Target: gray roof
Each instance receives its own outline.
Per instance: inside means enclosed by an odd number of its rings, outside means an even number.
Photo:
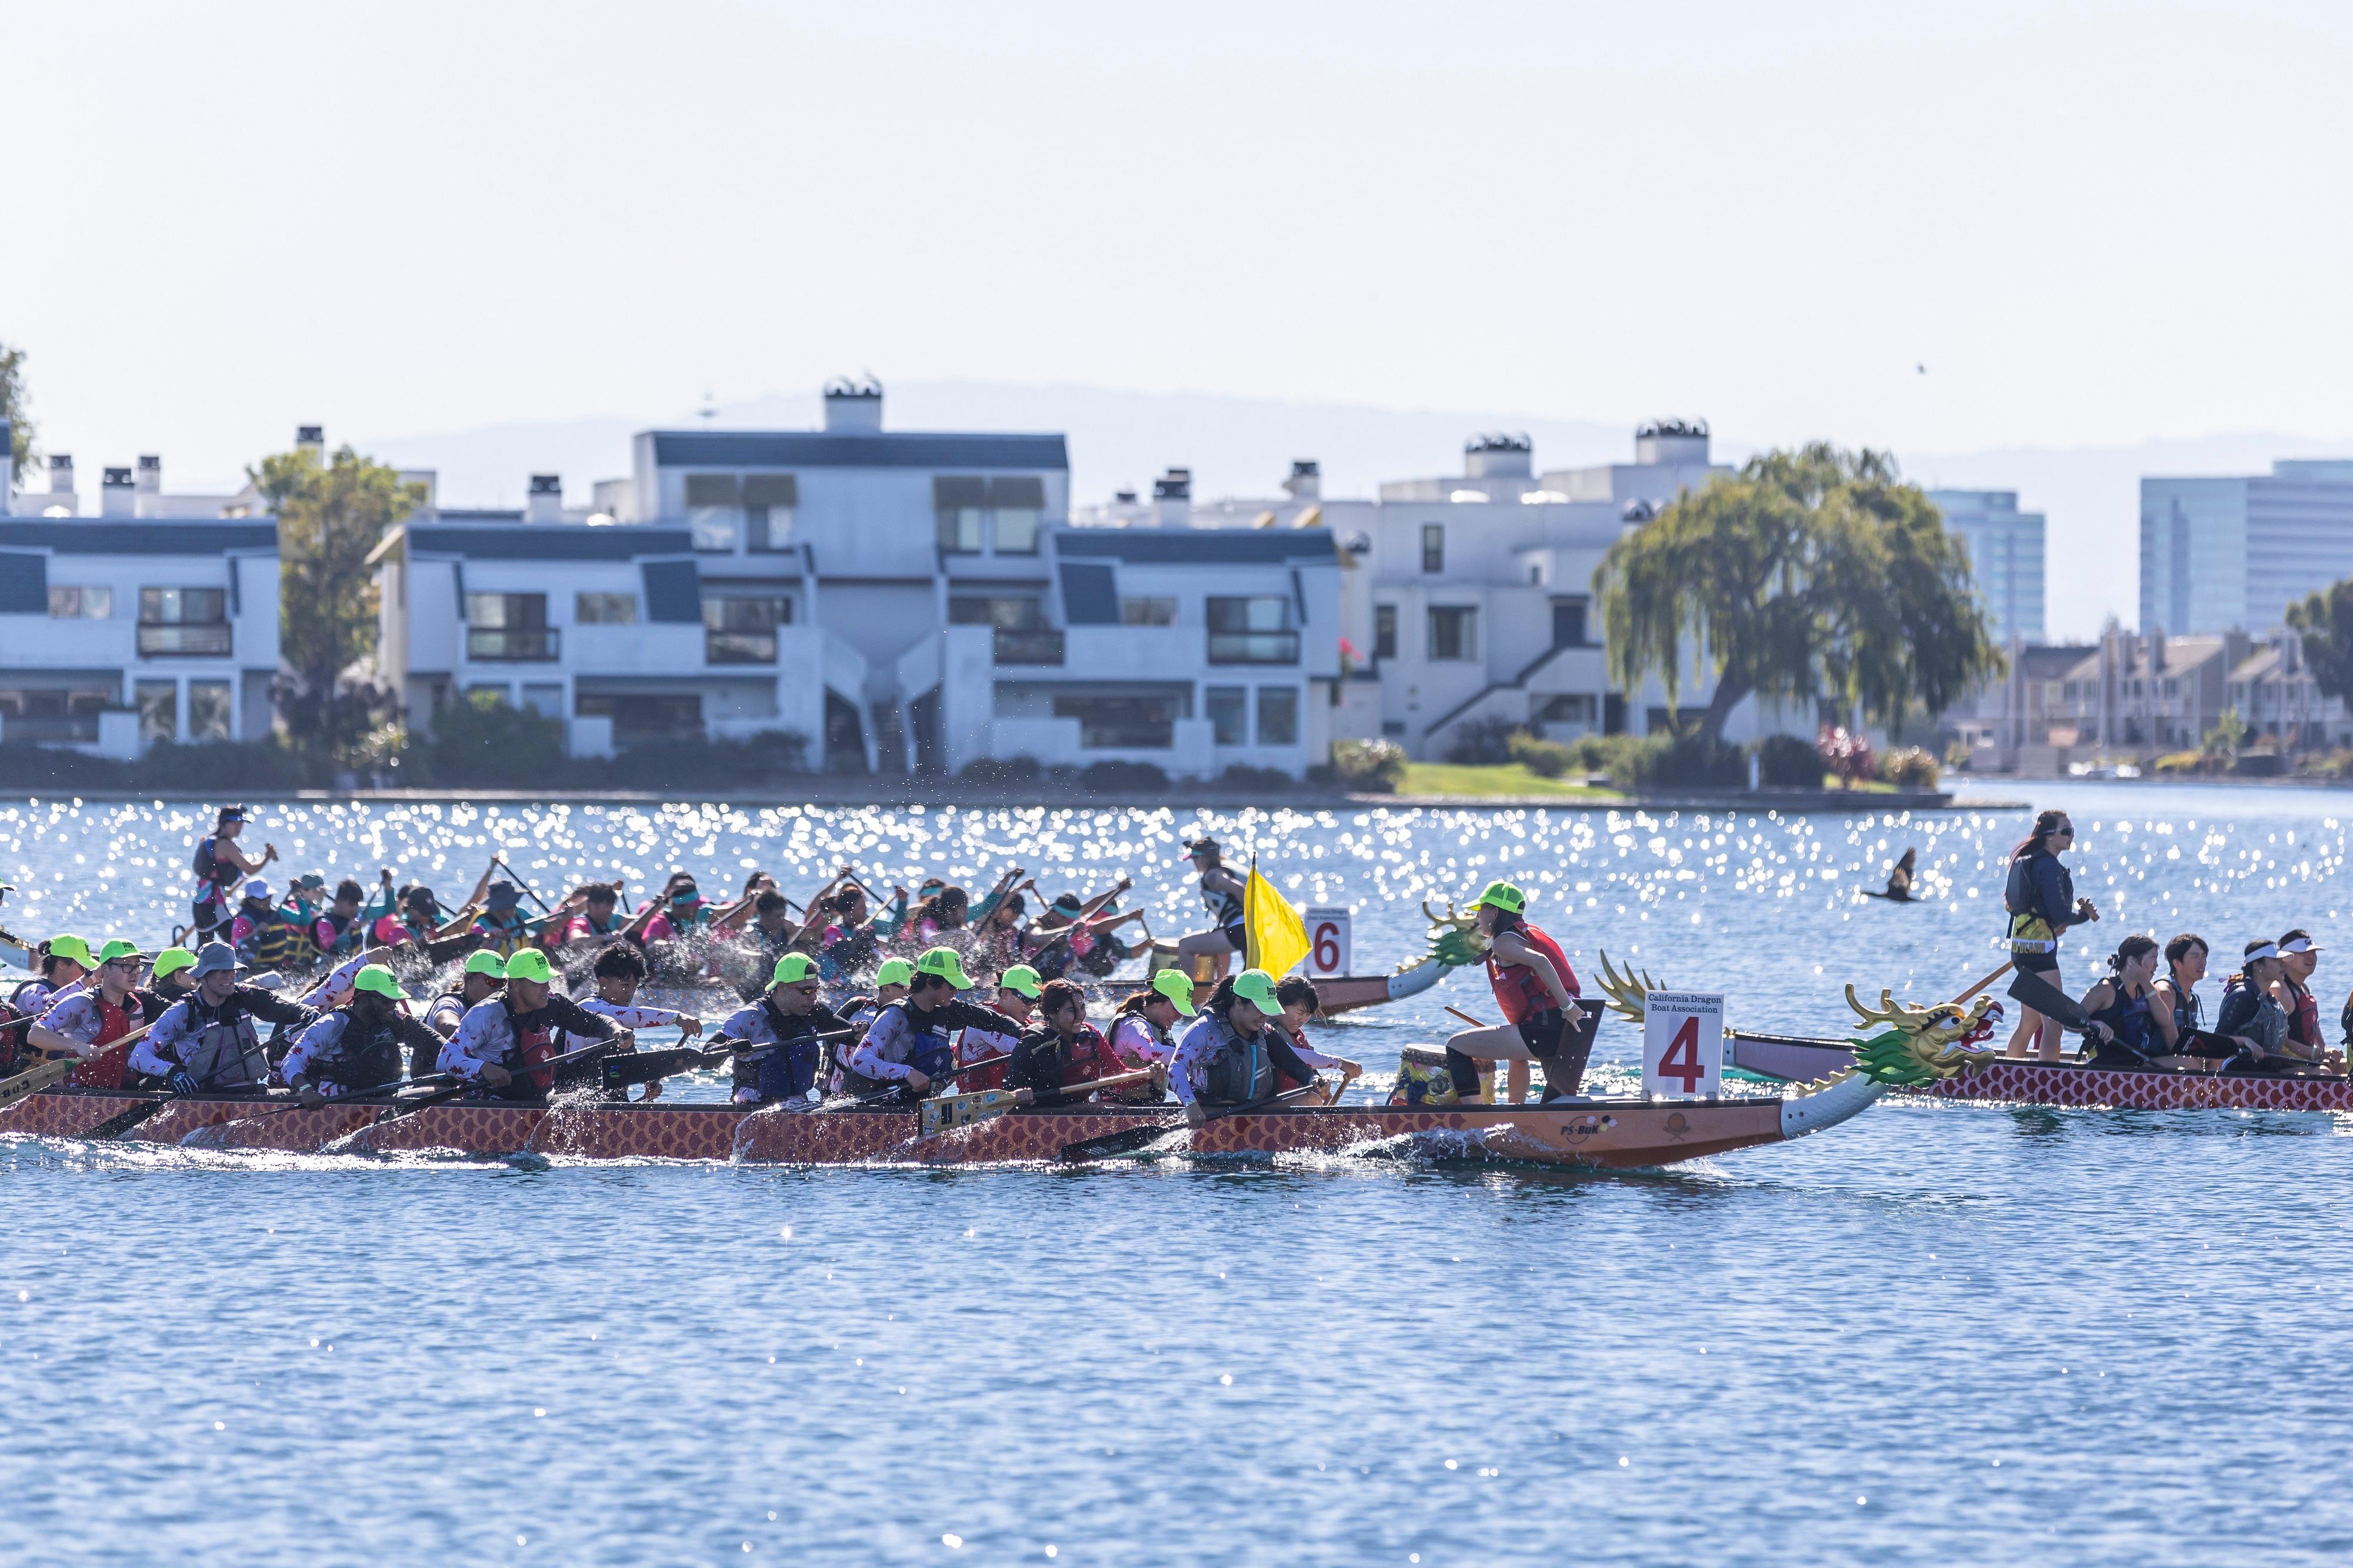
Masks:
[[[217,555],[227,551],[274,551],[277,546],[277,525],[274,518],[223,520],[0,520],[0,548],[45,549],[66,554]]]
[[[407,547],[413,554],[455,555],[472,559],[626,561],[642,557],[691,553],[691,535],[687,530],[639,525],[598,525],[552,523],[477,526],[438,524],[408,524]]]
[[[520,509],[491,509],[439,508],[435,510],[434,518],[435,522],[469,524],[497,523],[520,523],[526,514]]]
[[[1134,564],[1185,564],[1206,562],[1244,564],[1318,563],[1337,560],[1331,530],[1131,529],[1069,528],[1054,530],[1055,548],[1060,557],[1107,558]]]
[[[840,435],[815,432],[652,431],[656,464],[660,467],[757,468],[907,468],[931,469],[1004,469],[1067,471],[1069,465],[1064,437],[1059,434],[891,434]]]

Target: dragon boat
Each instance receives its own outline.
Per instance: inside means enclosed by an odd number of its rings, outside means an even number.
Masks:
[[[50,1084],[13,1098],[0,1081],[0,1135],[67,1140],[94,1134],[114,1120],[149,1110],[125,1137],[147,1144],[355,1154],[444,1152],[480,1157],[533,1154],[570,1160],[664,1159],[765,1164],[982,1164],[1050,1162],[1113,1133],[1182,1134],[1182,1149],[1198,1156],[1254,1156],[1389,1148],[1440,1159],[1490,1160],[1567,1168],[1650,1168],[1794,1139],[1840,1124],[1866,1110],[1894,1083],[1917,1081],[1947,1070],[1951,1040],[1978,1022],[1978,1016],[1905,1018],[1862,1045],[1852,1066],[1781,1095],[1686,1100],[1578,1097],[1530,1106],[1483,1104],[1271,1106],[1221,1114],[1189,1132],[1175,1106],[1088,1105],[1014,1111],[932,1131],[913,1107],[805,1110],[712,1103],[559,1101],[548,1107],[457,1101],[408,1110],[395,1100],[353,1100],[306,1110],[249,1097],[167,1095]]]

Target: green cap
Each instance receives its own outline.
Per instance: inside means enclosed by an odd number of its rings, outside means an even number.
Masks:
[[[307,889],[323,889],[326,885],[324,875],[316,871],[303,874],[295,879],[292,885],[297,888]]]
[[[1152,990],[1174,1004],[1181,1015],[1190,1016],[1194,1009],[1195,987],[1193,982],[1180,971],[1173,968],[1166,968],[1153,975],[1150,983]]]
[[[817,978],[818,965],[807,953],[793,952],[780,956],[774,967],[770,986],[802,984]]]
[[[111,939],[99,951],[97,962],[102,964],[121,959],[139,957],[142,953],[137,944],[123,939]]]
[[[385,965],[371,963],[361,968],[353,983],[355,991],[371,992],[396,1001],[404,998],[404,993],[397,977]]]
[[[1526,903],[1525,896],[1518,888],[1505,881],[1496,880],[1489,884],[1477,901],[1477,905],[1495,908],[1504,912],[1516,915],[1524,912]]]
[[[505,979],[545,984],[553,981],[553,971],[545,952],[534,947],[525,947],[518,950],[508,958],[502,971]]]
[[[1000,987],[1013,990],[1018,994],[1034,1001],[1042,995],[1042,980],[1038,971],[1032,965],[1019,964],[1007,969],[1000,975],[998,981]]]
[[[53,937],[48,945],[49,956],[68,959],[88,968],[95,967],[95,963],[85,940],[76,935],[66,934]]]
[[[195,962],[195,954],[185,947],[173,946],[165,949],[156,956],[153,968],[153,977],[159,981],[183,970],[193,967]]]
[[[877,969],[876,983],[878,986],[895,984],[911,985],[914,973],[913,965],[906,959],[895,957],[884,961]]]
[[[1269,1016],[1279,1015],[1282,1009],[1275,995],[1275,983],[1265,971],[1250,968],[1234,978],[1232,988],[1236,996],[1250,1003]]]
[[[936,946],[923,952],[917,960],[914,970],[917,974],[944,978],[953,988],[959,991],[971,989],[974,984],[965,973],[957,951],[951,947]]]
[[[485,975],[494,980],[501,980],[505,977],[503,959],[496,952],[486,950],[478,950],[468,957],[462,973],[469,975]]]

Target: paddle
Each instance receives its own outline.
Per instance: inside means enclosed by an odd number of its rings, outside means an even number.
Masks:
[[[964,1075],[1010,1062],[1013,1057],[1008,1053],[958,1065],[934,1079],[934,1082],[951,1082]],[[903,1103],[907,1091],[902,1082],[878,1093],[856,1099],[851,1102],[854,1107],[878,1106],[895,1100]]]
[[[473,1080],[460,1081],[420,1098],[385,1108],[374,1121],[334,1142],[340,1143],[360,1132],[405,1118],[428,1107],[458,1098],[480,1087]],[[530,1066],[524,1072],[550,1072],[552,1090],[556,1068],[583,1062],[610,1051],[618,1042],[634,1038],[632,1032],[624,1030],[611,1037]]]
[[[927,1098],[920,1107],[920,1131],[923,1135],[987,1121],[1025,1107],[1017,1098],[1022,1090],[1003,1089]],[[1066,1086],[1062,1092],[1089,1094],[1131,1087],[1152,1079],[1155,1075],[1149,1068]]]
[[[493,856],[492,860],[493,864],[508,871],[515,879],[517,886],[546,913],[553,914],[554,910],[541,896],[532,888],[527,879],[500,856]]]
[[[1174,1133],[1191,1131],[1194,1125],[1187,1121],[1172,1125],[1158,1123],[1129,1129],[1064,1145],[1058,1157],[1065,1161],[1081,1162],[1107,1155],[1139,1151]],[[1306,1094],[1318,1091],[1319,1086],[1311,1085],[1264,1099],[1209,1112],[1199,1125],[1287,1104]]]
[[[67,1058],[43,1063],[0,1081],[0,1109],[4,1109],[61,1080],[79,1066],[82,1058]]]

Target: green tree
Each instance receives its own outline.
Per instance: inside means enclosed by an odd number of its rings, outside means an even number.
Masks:
[[[0,343],[0,418],[8,421],[11,426],[8,479],[16,481],[26,465],[33,460],[35,427],[29,416],[22,371],[26,352]]]
[[[392,701],[392,692],[362,680],[354,668],[375,652],[377,640],[377,593],[368,556],[386,531],[424,499],[424,486],[403,483],[396,470],[363,457],[346,445],[323,465],[311,451],[301,449],[267,458],[249,474],[279,519],[281,600],[281,655],[292,673],[278,689],[279,704],[296,742],[342,757],[360,743]]]
[[[2299,632],[2305,660],[2321,694],[2353,701],[2353,578],[2336,582],[2324,591],[2315,592],[2300,604],[2290,603],[2284,615],[2289,626]]]
[[[1746,696],[1779,701],[1829,697],[1898,731],[1910,707],[1938,712],[2005,665],[1990,638],[1963,542],[1944,529],[1940,513],[1918,488],[1902,482],[1891,455],[1815,445],[1756,457],[1737,473],[1685,496],[1612,545],[1597,572],[1613,682],[1630,696],[1656,674],[1673,705],[1694,650],[1715,671],[1716,687],[1697,734],[1716,742],[1733,709]]]

